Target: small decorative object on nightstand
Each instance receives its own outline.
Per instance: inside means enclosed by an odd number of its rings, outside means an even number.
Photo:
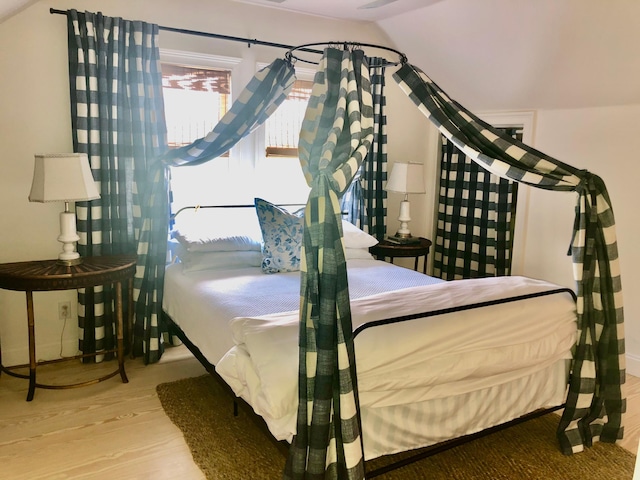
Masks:
[[[64,265],[55,260],[32,261],[0,264],[0,289],[26,292],[29,348],[29,364],[6,367],[2,366],[1,349],[0,347],[0,371],[16,377],[29,379],[27,401],[32,401],[36,387],[51,389],[64,389],[94,384],[112,377],[119,373],[123,383],[128,382],[124,367],[124,336],[122,294],[122,282],[127,281],[129,296],[129,317],[127,321],[131,329],[133,281],[137,259],[136,255],[116,255],[108,256],[85,257],[83,263],[75,265]],[[34,291],[66,290],[91,287],[106,284],[115,284],[115,303],[117,344],[115,350],[103,351],[92,354],[79,355],[56,360],[37,361],[36,351],[33,295]],[[116,352],[118,361],[118,369],[100,378],[70,385],[53,385],[38,383],[36,379],[36,367],[45,364],[99,355]],[[29,367],[29,375],[14,372],[13,369]]]
[[[380,260],[383,260],[388,257],[392,264],[395,257],[415,257],[415,261],[414,270],[418,271],[419,261],[419,257],[424,257],[423,266],[423,273],[427,274],[427,259],[432,242],[426,238],[418,237],[413,237],[418,242],[400,243],[390,239],[384,240],[369,248],[370,253]]]

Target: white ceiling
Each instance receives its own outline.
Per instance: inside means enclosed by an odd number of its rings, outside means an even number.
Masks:
[[[232,0],[237,2],[251,4],[328,17],[364,21],[376,21],[429,6],[443,0],[315,0]]]
[[[450,95],[464,105],[477,110],[551,109],[614,106],[640,103],[640,0],[619,0],[612,2],[592,0],[396,0],[376,8],[360,9],[361,5],[371,4],[371,0],[234,0],[241,2],[323,16],[376,22],[392,41],[391,46],[405,53],[411,63],[421,68]]]
[[[452,97],[464,105],[475,110],[552,109],[594,107],[640,104],[640,0],[624,0],[608,2],[595,0],[446,0],[426,8],[377,22],[397,48],[405,53],[411,63],[421,68]]]

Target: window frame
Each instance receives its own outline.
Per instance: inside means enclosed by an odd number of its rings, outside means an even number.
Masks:
[[[264,123],[252,134],[255,135],[255,144],[256,162],[261,161],[268,160],[269,157],[274,157],[297,158],[298,156],[297,148],[284,148],[270,147],[270,152],[267,151],[266,138],[266,126]],[[316,70],[309,68],[304,68],[295,66],[295,74],[297,80],[304,80],[313,82],[315,76]],[[269,65],[265,63],[256,63],[256,72]]]
[[[234,77],[238,66],[242,62],[242,58],[208,54],[186,51],[160,48],[160,64],[167,64],[175,66],[197,69],[226,70],[230,72],[230,103],[232,106],[234,99]],[[223,156],[229,156],[229,152]],[[180,148],[177,146],[169,148]]]

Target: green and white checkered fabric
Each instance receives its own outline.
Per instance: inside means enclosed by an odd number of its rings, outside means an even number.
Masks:
[[[149,182],[147,173],[164,152],[167,146],[159,46],[159,29],[157,25],[71,9],[67,13],[68,45],[72,133],[75,152],[87,153],[93,174],[101,195],[101,199],[76,203],[79,236],[78,249],[81,255],[135,254],[142,222],[140,205],[147,194]],[[109,286],[83,289],[79,290],[79,305],[80,349],[82,354],[115,349],[115,316],[113,312],[113,289]],[[128,301],[123,303],[128,313]]]
[[[284,100],[294,84],[295,74],[292,64],[282,59],[277,59],[257,73],[233,103],[231,108],[208,135],[190,145],[168,152],[148,174],[152,181],[150,192],[143,206],[143,222],[138,245],[138,255],[139,261],[134,284],[136,331],[144,337],[135,340],[142,343],[145,363],[157,362],[162,354],[162,333],[159,322],[161,313],[165,267],[167,255],[167,239],[170,215],[169,198],[169,166],[180,166],[197,165],[219,157],[266,120]]]
[[[518,182],[499,177],[487,171],[478,163],[470,159],[443,136],[441,137],[440,177],[436,229],[433,242],[434,246],[433,275],[446,280],[510,275],[514,231]]]
[[[387,156],[386,111],[386,97],[384,93],[385,81],[385,59],[377,57],[367,58],[373,102],[374,120],[374,132],[371,147],[356,177],[341,199],[341,208],[346,214],[343,218],[380,240],[384,238],[386,231],[387,193],[384,187],[387,180]]]
[[[417,67],[405,63],[393,76],[400,86],[418,107],[439,129],[442,134],[465,154],[496,175],[537,187],[551,190],[574,191],[579,194],[571,250],[578,296],[577,307],[578,330],[579,334],[572,365],[572,374],[565,408],[558,430],[558,436],[562,450],[566,454],[580,451],[598,440],[614,442],[623,436],[623,419],[627,404],[621,389],[625,379],[625,358],[622,291],[613,210],[604,182],[597,176],[586,171],[573,168],[524,144],[484,122],[450,98]]]
[[[315,77],[313,89],[300,134],[299,155],[303,171],[311,190],[305,212],[304,241],[301,256],[300,346],[299,365],[299,400],[297,430],[290,451],[284,475],[286,479],[364,479],[364,466],[351,317],[339,198],[348,187],[369,149],[373,136],[373,112],[368,70],[363,52],[327,48],[324,53]]]

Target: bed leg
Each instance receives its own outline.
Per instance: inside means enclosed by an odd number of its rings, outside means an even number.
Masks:
[[[239,409],[238,411],[239,405],[238,403],[235,399],[233,402],[233,413],[234,417],[237,417],[239,413]]]

